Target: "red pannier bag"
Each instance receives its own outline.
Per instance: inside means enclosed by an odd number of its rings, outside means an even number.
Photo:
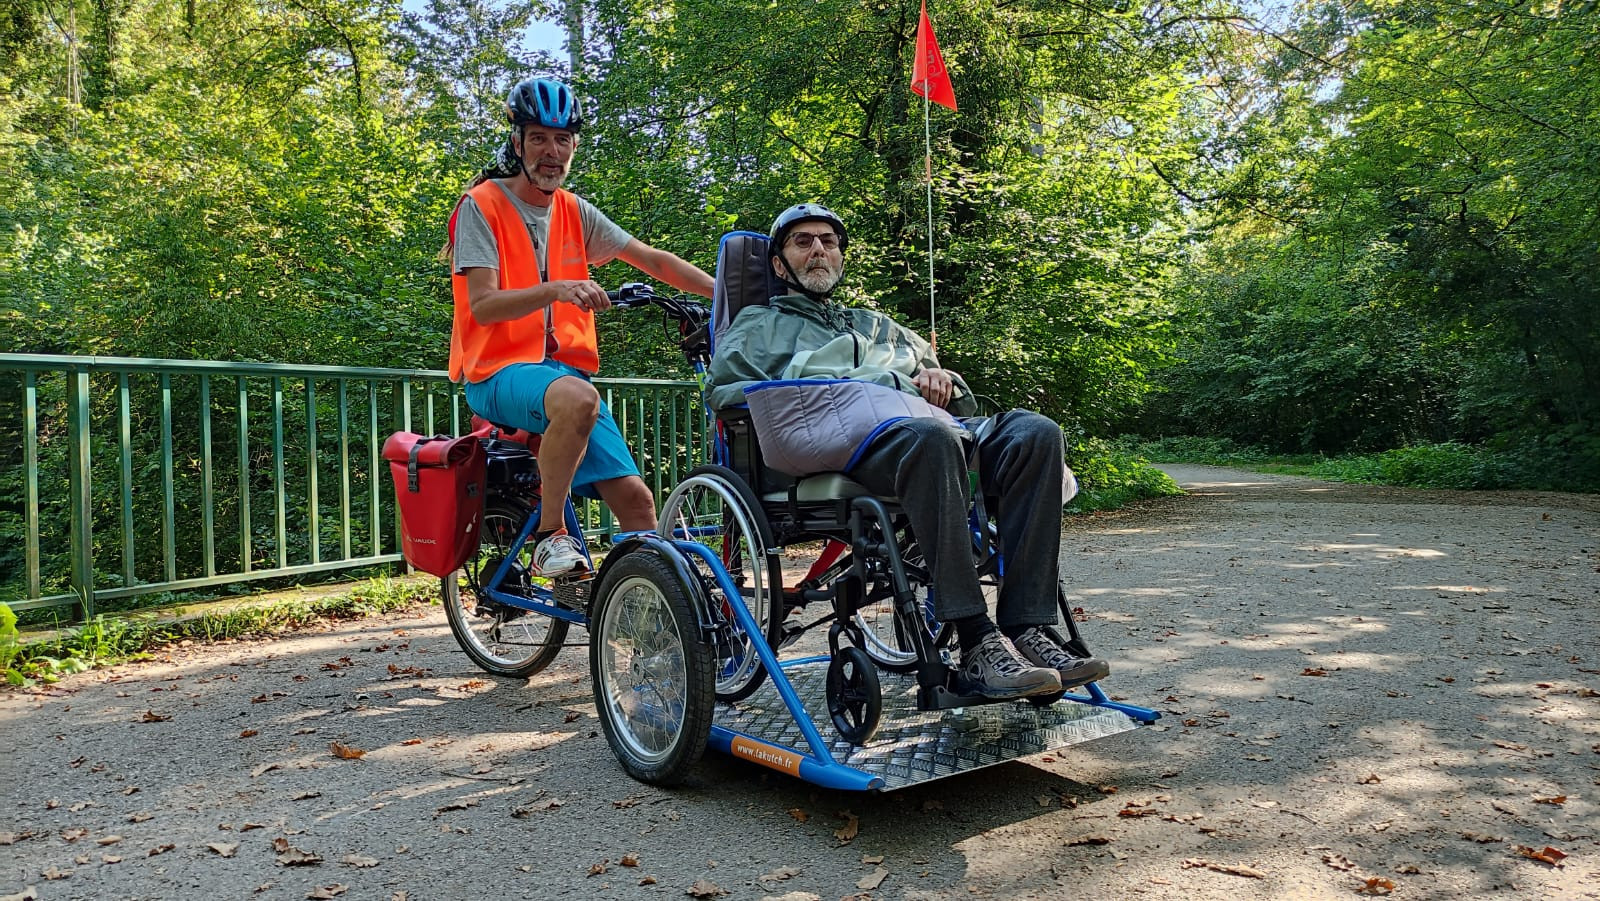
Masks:
[[[456,571],[478,549],[484,506],[486,454],[477,436],[425,436],[399,430],[389,437],[383,447],[383,458],[389,462],[397,493],[402,529],[402,555],[414,568],[438,576],[444,577]]]

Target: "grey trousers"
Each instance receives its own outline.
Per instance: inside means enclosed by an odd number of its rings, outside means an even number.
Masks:
[[[1057,616],[1063,468],[1063,436],[1052,420],[1031,411],[1014,410],[995,416],[995,427],[978,446],[979,484],[986,497],[996,499],[989,510],[996,520],[1005,568],[995,620],[1002,629],[1055,623]],[[973,540],[968,519],[970,500],[967,459],[960,434],[934,419],[911,419],[891,425],[875,441],[848,475],[875,494],[897,497],[932,571],[935,616],[946,621],[988,612],[974,566]]]

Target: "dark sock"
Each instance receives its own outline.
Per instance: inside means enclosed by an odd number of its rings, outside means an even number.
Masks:
[[[561,528],[546,530],[536,530],[532,537],[533,544],[535,545],[559,531],[561,531]]]
[[[964,652],[970,651],[986,636],[997,629],[997,628],[986,612],[950,621],[955,628],[960,649]]]
[[[999,628],[1003,635],[1010,640],[1014,641],[1024,632],[1035,626],[1025,624]]]

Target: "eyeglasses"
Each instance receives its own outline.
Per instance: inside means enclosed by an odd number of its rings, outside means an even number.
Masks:
[[[797,248],[803,250],[810,250],[815,242],[820,242],[825,250],[836,250],[840,245],[840,240],[838,234],[831,231],[827,233],[819,234],[804,232],[794,232],[789,237],[790,243]]]

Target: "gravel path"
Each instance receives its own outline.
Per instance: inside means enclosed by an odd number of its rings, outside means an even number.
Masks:
[[[1166,467],[1192,493],[1117,514],[1071,518],[1063,550],[1071,595],[1092,614],[1083,629],[1115,669],[1107,691],[1165,713],[1157,727],[881,796],[832,792],[711,754],[690,786],[664,793],[624,778],[599,735],[580,649],[525,685],[485,678],[456,650],[437,606],[261,642],[170,648],[149,661],[72,677],[44,691],[0,693],[0,897],[77,898],[677,898],[723,890],[729,898],[916,899],[1127,897],[1202,899],[1352,897],[1361,887],[1399,897],[1600,898],[1600,497],[1549,494],[1428,492],[1349,486],[1203,467]]]

